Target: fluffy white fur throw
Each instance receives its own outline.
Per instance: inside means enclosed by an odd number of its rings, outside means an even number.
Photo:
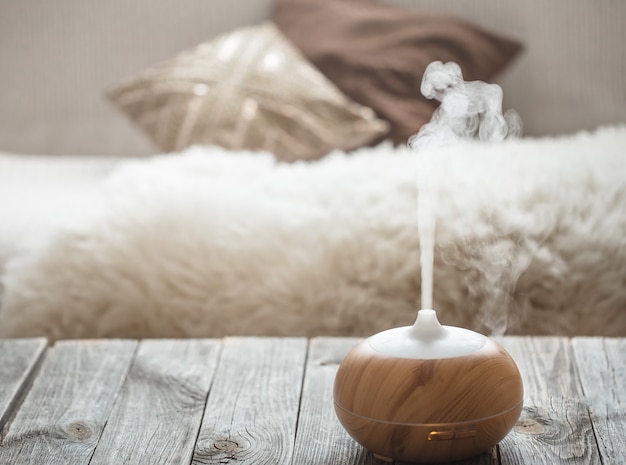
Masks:
[[[483,332],[551,334],[626,335],[626,128],[618,127],[553,139],[525,139],[496,145],[464,144],[419,155],[385,145],[351,154],[336,153],[316,163],[275,164],[270,156],[196,147],[184,153],[124,164],[108,179],[99,201],[79,220],[64,226],[8,263],[3,280],[5,292],[0,313],[1,336],[44,335],[53,338],[114,336],[121,337],[186,337],[240,335],[368,335],[385,328],[413,323],[420,300],[420,277],[416,182],[422,163],[431,159],[433,174],[441,181],[437,210],[434,305],[442,323],[469,327]]]

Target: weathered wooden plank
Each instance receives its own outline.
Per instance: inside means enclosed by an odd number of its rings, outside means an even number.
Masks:
[[[626,339],[600,338],[575,338],[572,343],[584,392],[590,404],[591,417],[599,448],[604,464],[615,464],[623,462],[626,458]]]
[[[513,430],[500,444],[500,457],[503,465],[514,464],[552,465],[563,464],[600,465],[600,458],[592,427],[587,404],[582,391],[569,340],[565,338],[549,337],[507,337],[497,339],[513,357],[520,368],[525,388],[524,409],[519,421]]]
[[[2,358],[0,362],[0,436],[5,425],[14,414],[30,385],[45,352],[47,342],[45,338],[33,338],[31,339],[10,339],[0,340],[0,354]]]
[[[310,342],[305,379],[303,387],[294,456],[292,461],[292,465],[307,464],[311,465],[322,464],[362,465],[376,463],[370,454],[357,444],[343,429],[334,412],[332,390],[336,372],[341,361],[347,353],[360,339],[315,338]]]
[[[376,458],[357,443],[347,434],[337,419],[333,405],[333,387],[335,375],[339,365],[345,355],[360,340],[355,338],[315,338],[310,343],[297,432],[293,465],[305,464],[312,465],[332,464],[349,465],[380,465],[389,463]],[[474,465],[498,463],[494,451],[481,456],[457,463],[461,465]]]
[[[125,377],[136,347],[136,341],[109,340],[105,341],[85,341],[59,342],[49,350],[38,375],[9,428],[0,448],[0,464],[27,464],[69,463],[74,464],[88,463],[111,410],[115,396]]]
[[[193,458],[193,464],[222,464],[235,463],[239,465],[287,464],[291,461],[307,346],[305,338],[226,338],[224,342],[217,372],[208,400]]]
[[[146,340],[142,341],[129,373],[119,395],[91,462],[91,465],[132,463],[159,464],[188,464],[191,460],[208,393],[215,372],[220,345],[220,340]]]

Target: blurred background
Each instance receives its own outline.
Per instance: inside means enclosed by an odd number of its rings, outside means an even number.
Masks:
[[[103,97],[105,90],[151,65],[170,58],[182,51],[244,25],[253,25],[271,17],[274,0],[54,0],[0,0],[0,152],[74,155],[145,155],[158,151],[154,144]],[[412,9],[448,11],[497,33],[505,34],[522,42],[525,50],[495,79],[504,89],[505,107],[517,110],[523,118],[525,135],[535,136],[568,133],[626,120],[626,3],[621,0],[554,0],[549,2],[508,0],[386,0],[385,2]]]

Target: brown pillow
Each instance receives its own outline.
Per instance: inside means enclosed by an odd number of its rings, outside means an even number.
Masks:
[[[423,73],[428,64],[435,60],[456,62],[461,68],[465,80],[488,80],[505,67],[521,49],[520,43],[487,31],[478,26],[447,14],[405,9],[389,5],[360,0],[276,0],[273,21],[282,31],[303,53],[317,67],[347,95],[356,101],[373,109],[391,124],[390,138],[397,144],[403,144],[429,120],[437,103],[422,97],[419,90]]]
[[[274,153],[279,160],[288,161],[316,159],[334,149],[352,149],[378,140],[388,132],[389,124],[375,116],[374,111],[348,98],[318,70],[308,62],[270,21],[256,26],[242,28],[216,38],[161,64],[150,67],[135,77],[118,84],[108,91],[107,96],[149,135],[163,151],[177,151],[193,144],[215,144],[229,149],[262,150]]]

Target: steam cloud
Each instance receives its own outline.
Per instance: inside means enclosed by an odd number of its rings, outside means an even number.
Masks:
[[[411,148],[419,150],[429,146],[440,146],[466,139],[478,139],[484,142],[498,142],[521,135],[522,124],[519,115],[513,109],[502,113],[502,89],[496,84],[490,84],[480,81],[464,81],[460,66],[453,62],[444,63],[436,61],[429,64],[424,73],[421,88],[422,94],[429,99],[435,99],[441,102],[429,122],[420,128],[419,132],[409,139],[408,144]]]
[[[521,117],[512,109],[502,113],[503,92],[500,86],[479,81],[464,82],[460,66],[455,63],[435,61],[426,68],[421,86],[421,93],[429,99],[435,99],[441,102],[430,121],[408,140],[409,147],[421,153],[421,163],[417,181],[419,193],[418,200],[418,218],[420,241],[420,261],[422,272],[422,308],[432,308],[432,296],[435,237],[436,207],[439,188],[437,176],[433,170],[434,158],[425,148],[447,145],[470,139],[477,139],[483,142],[495,143],[520,136],[522,131]],[[467,284],[470,297],[477,295],[488,296],[475,311],[478,321],[486,326],[491,334],[505,334],[512,312],[519,313],[511,297],[519,277],[528,266],[538,246],[525,237],[511,238],[505,234],[475,243],[465,238],[463,247],[452,250],[441,249],[443,262],[468,271]],[[483,258],[489,251],[489,256],[503,257],[499,262],[483,263]]]

